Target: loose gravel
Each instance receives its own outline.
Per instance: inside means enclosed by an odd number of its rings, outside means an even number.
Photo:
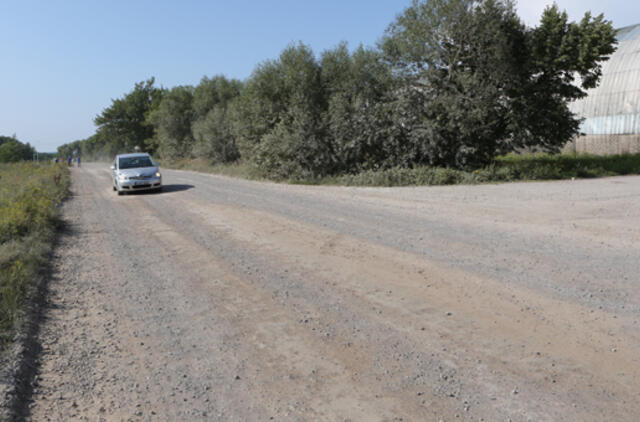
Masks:
[[[73,197],[63,208],[68,228],[56,250],[45,317],[37,338],[42,349],[31,380],[32,392],[24,397],[14,417],[19,420],[155,421],[306,420],[347,421],[637,420],[640,409],[640,277],[640,177],[538,183],[426,188],[358,188],[294,186],[255,182],[181,171],[164,171],[165,192],[119,196],[112,192],[106,165],[88,164],[73,172]]]

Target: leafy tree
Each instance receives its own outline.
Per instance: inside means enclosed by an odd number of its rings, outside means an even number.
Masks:
[[[29,143],[25,144],[13,137],[0,136],[0,162],[15,162],[27,160],[31,160],[36,151]]]
[[[129,152],[136,147],[144,148],[145,144],[152,153],[157,146],[153,141],[154,129],[148,120],[149,114],[159,106],[164,90],[154,87],[155,78],[151,77],[148,81],[136,83],[134,89],[121,98],[113,100],[111,105],[102,111],[94,120],[99,132],[103,133],[109,140],[109,150],[110,154]]]
[[[615,33],[610,23],[601,16],[594,18],[588,13],[579,23],[571,22],[555,5],[546,9],[537,28],[527,28],[516,15],[513,0],[416,0],[389,26],[377,49],[359,47],[351,53],[345,43],[323,53],[319,61],[305,44],[289,45],[277,59],[261,63],[244,83],[221,76],[205,77],[197,87],[180,86],[169,91],[153,87],[154,78],[140,83],[96,117],[97,133],[85,140],[60,147],[64,151],[80,147],[84,156],[105,157],[143,145],[169,159],[202,158],[212,162],[229,162],[240,159],[256,164],[273,177],[308,177],[383,168],[425,165],[476,169],[489,163],[499,154],[530,149],[556,151],[578,133],[579,121],[569,110],[568,103],[585,95],[585,90],[597,85],[602,74],[601,64],[615,50]]]
[[[14,134],[12,137],[6,136],[0,136],[0,145],[1,145],[7,142],[11,141],[16,140],[16,138]]]
[[[190,158],[193,145],[193,137],[191,131],[191,125],[193,118],[193,111],[192,106],[194,89],[190,86],[179,86],[172,89],[164,95],[160,105],[149,116],[148,120],[156,130],[155,142],[158,151],[161,156],[166,158],[173,159]]]
[[[231,107],[232,125],[240,155],[247,160],[254,156],[254,150],[259,144],[263,136],[273,129],[279,121],[281,112],[285,109],[283,90],[277,61],[266,61],[256,67],[247,82],[240,98]]]
[[[529,30],[521,23],[510,0],[414,0],[413,4],[389,27],[381,45],[390,63],[406,82],[397,95],[398,124],[408,129],[413,162],[440,166],[477,167],[489,163],[496,155],[526,147],[539,147],[546,150],[557,150],[577,133],[578,121],[568,110],[567,102],[585,94],[573,85],[573,74],[582,75],[584,88],[595,85],[600,77],[599,62],[613,51],[614,33],[610,23],[599,17],[593,21],[587,13],[581,24],[568,24],[566,18],[555,6],[546,10],[540,27]]]
[[[338,172],[353,172],[396,164],[397,155],[395,145],[399,132],[393,130],[394,123],[391,117],[393,112],[389,104],[394,88],[394,81],[390,68],[382,59],[381,55],[378,51],[360,47],[350,54],[344,42],[334,49],[324,52],[321,59],[323,89],[327,99],[327,108],[325,118],[326,131]]]
[[[195,89],[193,99],[193,110],[194,120],[192,126],[194,141],[193,152],[195,156],[203,158],[213,163],[234,161],[239,158],[239,154],[228,109],[231,103],[239,97],[242,90],[242,83],[236,79],[229,80],[223,76],[216,76],[210,79],[205,77]]]
[[[516,148],[530,148],[556,152],[568,141],[579,133],[579,121],[567,106],[569,102],[586,96],[586,90],[597,86],[602,75],[602,64],[615,50],[616,41],[615,32],[610,22],[601,15],[593,18],[588,11],[579,23],[569,22],[566,12],[560,12],[555,4],[545,9],[539,26],[526,32],[528,58],[525,65],[526,77],[520,79],[521,83],[514,90],[512,130],[513,144]]]
[[[320,68],[310,48],[302,44],[288,46],[276,61],[270,61],[261,65],[254,71],[233,111],[236,118],[233,123],[239,149],[242,156],[251,160],[272,175],[280,177],[301,176],[310,176],[326,173],[331,166],[332,156],[327,142],[322,132],[323,128],[321,118],[325,105],[320,75]]]
[[[203,77],[199,85],[195,87],[193,98],[193,109],[195,120],[205,117],[207,113],[217,105],[221,104],[225,105],[239,96],[242,90],[243,86],[242,82],[236,79],[228,79],[222,75],[217,75],[211,78]]]

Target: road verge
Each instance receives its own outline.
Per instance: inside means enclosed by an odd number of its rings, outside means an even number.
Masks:
[[[216,174],[251,180],[268,180],[276,182],[299,184],[385,187],[402,186],[431,186],[444,185],[498,183],[524,181],[562,180],[640,174],[640,154],[628,154],[601,156],[586,154],[508,154],[497,158],[493,164],[479,169],[462,170],[450,168],[433,167],[421,165],[410,168],[400,167],[373,169],[363,169],[354,173],[320,176],[306,175],[308,176],[294,175],[288,178],[279,178],[271,176],[256,165],[248,163],[211,164],[201,159],[182,160],[173,162],[162,162],[163,167]]]
[[[41,312],[46,296],[49,262],[56,239],[56,235],[61,226],[59,207],[68,194],[69,180],[69,170],[62,165],[28,163],[0,164],[0,359],[2,364],[0,372],[0,419],[7,420],[18,405],[20,393],[29,386],[33,368],[32,362],[37,354],[38,347],[35,340],[38,330]]]

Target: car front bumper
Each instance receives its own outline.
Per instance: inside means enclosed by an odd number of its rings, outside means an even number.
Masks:
[[[122,180],[118,181],[119,190],[124,191],[140,191],[157,189],[161,188],[162,184],[162,178],[153,177],[155,178],[140,180]]]

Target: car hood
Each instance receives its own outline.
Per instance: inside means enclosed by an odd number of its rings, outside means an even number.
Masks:
[[[127,177],[136,177],[153,176],[160,169],[157,167],[145,167],[143,168],[136,168],[120,170],[118,172],[119,174],[123,174]]]

